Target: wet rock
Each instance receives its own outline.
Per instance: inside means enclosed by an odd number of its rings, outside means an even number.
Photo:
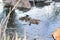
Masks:
[[[31,7],[29,1],[30,0],[21,0],[20,1],[16,7],[18,8],[19,7],[30,8]],[[8,4],[14,6],[19,0],[3,0],[4,5],[5,4]]]

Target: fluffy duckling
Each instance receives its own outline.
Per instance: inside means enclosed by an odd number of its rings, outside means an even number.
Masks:
[[[60,28],[57,28],[52,34],[52,35],[54,39],[55,40],[60,40]]]

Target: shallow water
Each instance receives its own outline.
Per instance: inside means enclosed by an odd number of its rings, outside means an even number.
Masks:
[[[54,1],[53,3],[49,4],[51,5],[45,6],[43,8],[33,7],[27,12],[23,12],[18,10],[16,10],[16,14],[15,23],[17,24],[16,27],[17,29],[18,27],[17,32],[21,35],[19,36],[23,36],[24,32],[24,29],[26,29],[27,36],[27,40],[34,40],[35,37],[37,40],[53,40],[52,35],[52,33],[55,29],[60,27],[60,10],[59,12],[60,8],[59,10],[60,4],[60,3],[55,3],[55,7],[54,5]],[[30,25],[32,26],[27,25],[29,24],[29,22],[21,21],[18,19],[21,17],[26,15],[26,14],[30,16],[32,18],[41,20],[41,23],[40,21],[38,25],[34,24]],[[3,11],[1,10],[0,14],[1,13],[0,15],[4,15],[6,14],[2,14]],[[0,18],[3,17],[4,18],[6,16],[1,16]],[[25,25],[22,24],[27,24]],[[56,10],[57,10],[57,11],[56,12]],[[57,13],[57,14],[56,15],[56,13]]]

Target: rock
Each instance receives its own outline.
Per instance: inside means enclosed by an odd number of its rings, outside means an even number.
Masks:
[[[59,2],[60,2],[60,0],[54,0],[52,1]]]
[[[29,1],[30,0],[21,0],[20,1],[16,7],[19,8],[17,7],[21,8],[19,7],[30,8],[31,7]],[[3,0],[4,5],[5,4],[8,4],[14,6],[19,0]]]

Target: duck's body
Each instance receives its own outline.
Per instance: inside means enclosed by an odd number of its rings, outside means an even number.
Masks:
[[[29,21],[31,26],[31,24],[39,24],[39,21],[41,20],[35,19],[30,19]]]

